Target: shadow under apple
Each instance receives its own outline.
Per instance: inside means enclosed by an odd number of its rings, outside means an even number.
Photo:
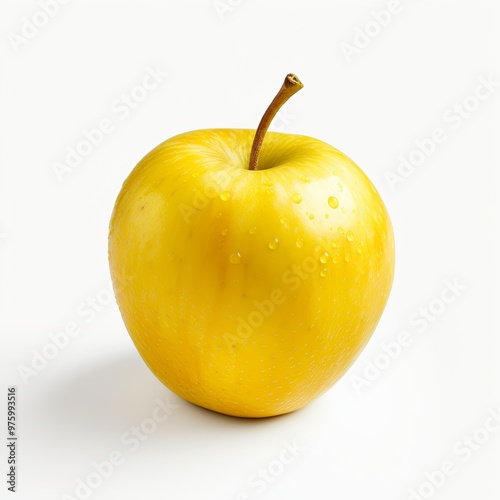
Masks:
[[[136,352],[129,352],[108,360],[102,359],[77,369],[51,387],[42,399],[35,402],[45,437],[40,437],[41,442],[52,444],[55,454],[66,456],[75,470],[75,475],[89,473],[92,462],[104,460],[116,449],[125,459],[126,466],[120,467],[120,474],[141,473],[146,480],[148,475],[153,483],[167,471],[174,488],[189,481],[190,476],[195,473],[207,482],[207,493],[219,491],[231,492],[246,484],[247,478],[259,462],[278,456],[284,442],[297,441],[309,449],[327,425],[328,411],[319,400],[296,412],[282,416],[260,419],[249,419],[227,416],[198,407],[183,400],[164,387],[151,372]],[[155,422],[155,409],[160,405],[171,409],[167,418]],[[67,487],[71,487],[72,481],[69,477]],[[164,417],[165,411],[156,412]]]
[[[133,352],[108,360],[101,360],[83,368],[63,380],[52,389],[41,410],[47,417],[60,422],[61,426],[72,430],[82,438],[94,439],[114,435],[118,437],[132,426],[140,426],[142,421],[150,417],[158,403],[158,399],[176,407],[165,421],[160,423],[154,434],[169,435],[169,441],[182,441],[186,439],[209,439],[220,432],[230,437],[243,433],[249,437],[256,432],[260,433],[283,427],[287,421],[301,420],[314,404],[294,413],[271,418],[256,419],[232,417],[214,412],[189,403],[172,393],[153,375],[137,353]]]

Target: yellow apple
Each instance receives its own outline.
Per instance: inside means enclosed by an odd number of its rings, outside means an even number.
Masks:
[[[165,141],[145,156],[126,179],[115,205],[109,232],[109,262],[117,301],[130,336],[149,368],[169,389],[194,404],[229,415],[261,418],[297,410],[330,388],[346,371],[367,343],[380,318],[390,292],[394,269],[394,240],[390,220],[382,200],[367,176],[344,154],[322,141],[301,135],[265,132],[280,105],[303,84],[290,74],[256,130],[236,129],[215,129],[187,132]]]

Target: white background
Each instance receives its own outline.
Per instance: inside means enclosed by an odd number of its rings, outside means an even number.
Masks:
[[[412,488],[428,498],[494,500],[500,497],[500,432],[482,430],[491,412],[500,411],[500,347],[498,317],[500,267],[499,136],[500,86],[479,103],[472,97],[482,78],[500,82],[500,9],[495,1],[437,0],[403,2],[384,28],[374,24],[374,12],[389,8],[389,2],[231,0],[221,1],[218,13],[212,1],[71,1],[24,43],[18,43],[25,23],[42,11],[37,1],[1,1],[1,211],[0,215],[1,307],[1,414],[5,417],[7,386],[18,385],[18,494],[14,498],[25,500],[76,498],[77,478],[85,480],[115,449],[123,460],[91,495],[91,499],[185,499],[234,500],[240,498],[291,500],[336,499],[407,500]],[[144,154],[168,137],[188,130],[211,127],[254,127],[287,73],[295,72],[305,84],[271,128],[318,137],[348,154],[376,184],[391,214],[397,242],[397,269],[391,297],[374,337],[345,377],[321,398],[295,414],[257,421],[225,417],[188,404],[166,390],[145,367],[127,334],[114,301],[108,301],[107,228],[114,200],[125,177]],[[107,117],[115,127],[85,159],[59,181],[52,166],[83,138],[82,131],[94,128]],[[386,173],[397,172],[400,154],[406,158],[439,126],[447,138],[392,190]],[[41,370],[23,382],[20,372],[70,321],[82,331]],[[133,452],[120,436],[151,417],[157,402],[168,397],[178,408]],[[413,343],[359,391],[353,382],[373,363],[383,363],[382,347],[406,330]],[[129,93],[156,66],[168,74],[126,117],[114,107],[123,94]],[[454,471],[439,488],[425,486],[426,475],[438,470],[446,460],[454,463]],[[450,305],[438,301],[447,279],[465,288]],[[253,475],[270,466],[276,477],[262,491],[251,483]],[[281,467],[277,462],[285,442],[301,447],[294,461]],[[371,29],[369,42],[348,60],[341,44],[363,44],[360,30]],[[6,490],[7,450],[2,443],[0,497],[11,498]],[[418,327],[410,318],[430,304],[438,314]],[[454,104],[474,107],[466,118],[452,121]],[[91,316],[86,301],[100,297],[102,309]],[[469,434],[481,441],[468,455],[464,441]]]

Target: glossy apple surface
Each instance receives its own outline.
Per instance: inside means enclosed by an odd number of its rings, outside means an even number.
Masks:
[[[113,212],[109,237],[109,260],[116,296],[126,327],[139,352],[154,374],[172,391],[194,404],[232,416],[263,417],[287,413],[302,407],[332,386],[355,360],[373,333],[389,295],[394,273],[394,241],[390,219],[381,198],[365,174],[345,155],[324,142],[305,136],[269,132],[261,149],[259,170],[247,170],[255,130],[235,129],[213,129],[188,132],[165,141],[143,158],[124,183]]]

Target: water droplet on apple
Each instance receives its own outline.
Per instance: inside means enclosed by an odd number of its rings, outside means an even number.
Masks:
[[[271,240],[268,245],[271,250],[276,250],[279,246],[279,239],[277,238],[275,238]]]
[[[312,220],[313,220],[315,216],[313,215],[315,214],[310,213],[309,215],[309,219]]]
[[[333,196],[330,196],[328,199],[328,203],[331,208],[335,209],[339,206],[339,202],[337,198]]]
[[[265,178],[262,183],[263,183],[264,186],[272,186],[274,183],[271,179],[267,178]]]
[[[335,239],[331,241],[331,245],[333,248],[337,248],[338,246],[338,240]]]
[[[228,231],[228,229],[226,228],[222,230],[221,233],[223,236],[227,235]]]
[[[302,248],[303,246],[304,240],[300,238],[296,240],[296,245],[298,248]]]
[[[362,253],[362,249],[361,245],[357,245],[356,250],[358,254],[361,254]]]
[[[348,232],[347,230],[346,236],[347,240],[351,242],[354,241],[354,236],[353,232],[349,230]]]
[[[233,264],[239,264],[241,260],[241,254],[238,252],[230,255],[230,262]]]
[[[344,234],[344,229],[342,227],[338,227],[338,232],[341,236],[342,235]]]
[[[301,203],[302,199],[302,196],[298,193],[293,193],[291,196],[292,201],[297,204]]]
[[[250,227],[249,232],[252,236],[253,235],[256,233],[257,228],[255,226],[251,228]]]
[[[326,220],[327,219],[329,218],[329,214],[327,212],[325,215]]]
[[[228,201],[230,199],[231,195],[231,193],[227,191],[224,191],[220,193],[220,199],[223,201]]]
[[[338,186],[341,192],[343,191],[343,187],[342,183],[338,182]]]
[[[333,256],[332,258],[332,262],[335,264],[339,263],[338,262],[338,256]]]
[[[326,277],[327,275],[327,268],[322,268],[320,272],[320,276],[322,277]]]
[[[345,262],[349,262],[350,260],[350,254],[346,254],[344,257]]]
[[[328,252],[324,252],[320,255],[319,259],[321,263],[326,264],[328,262],[328,258],[329,256]]]

